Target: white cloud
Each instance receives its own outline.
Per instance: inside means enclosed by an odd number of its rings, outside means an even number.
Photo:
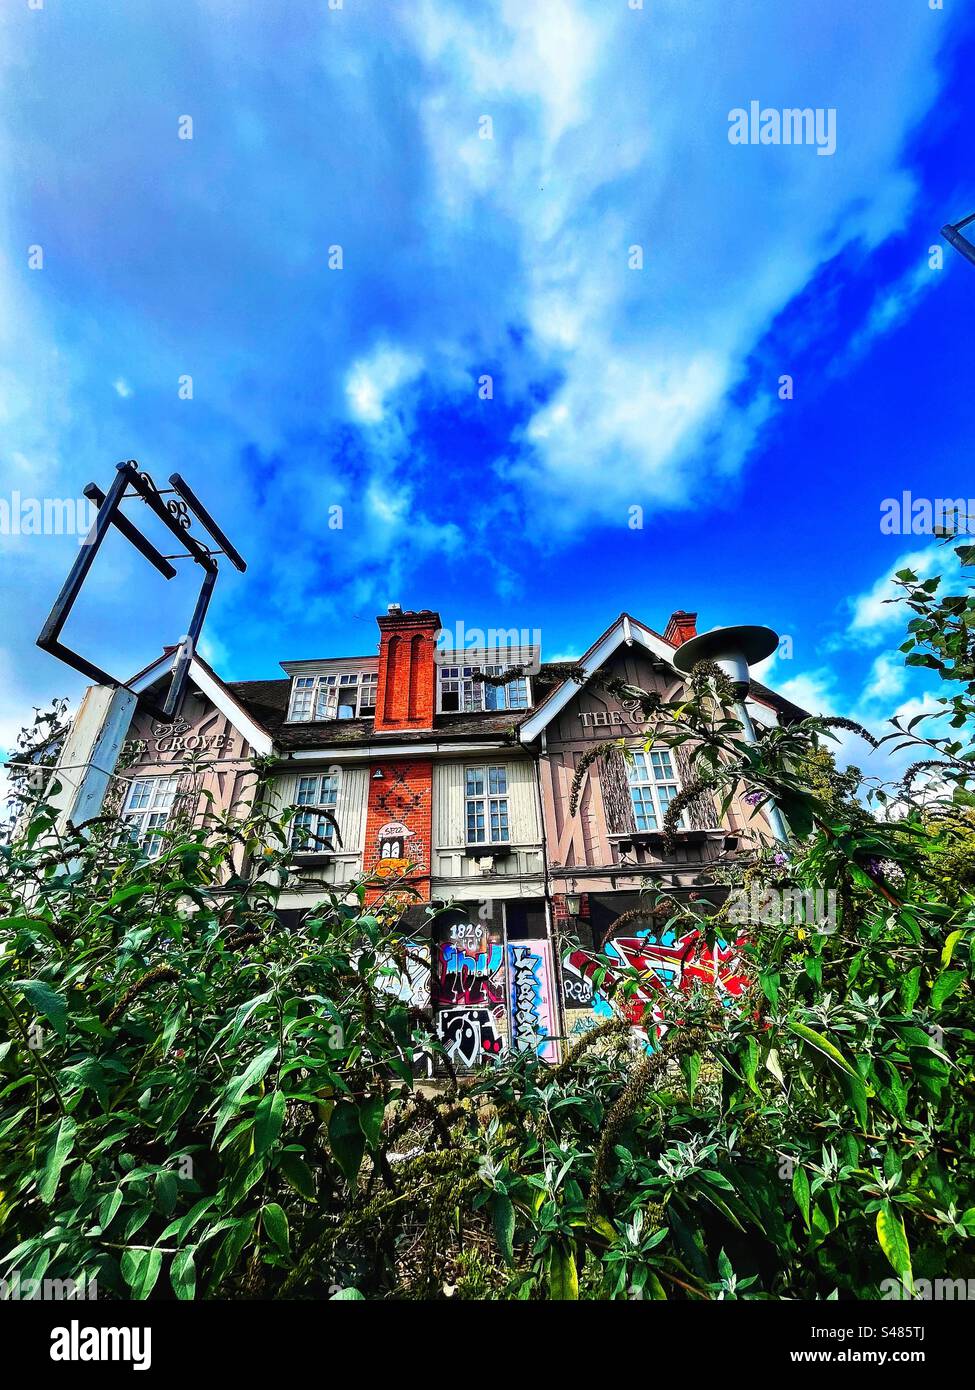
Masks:
[[[120,398],[125,399],[131,397],[133,393],[132,389],[123,378],[119,378],[114,381],[113,386],[116,393]]]
[[[874,659],[867,683],[861,695],[861,702],[865,704],[889,700],[899,695],[904,689],[907,679],[907,668],[903,665],[903,655],[882,653]]]
[[[383,422],[390,397],[415,380],[424,367],[421,357],[394,346],[382,344],[367,357],[354,362],[347,375],[345,388],[350,413],[355,420],[367,425],[374,425]]]
[[[511,237],[506,284],[520,288],[520,307],[541,362],[561,379],[523,432],[521,458],[504,474],[547,494],[559,504],[546,513],[550,528],[614,514],[631,501],[693,506],[714,477],[739,469],[772,408],[776,381],[754,383],[733,403],[730,392],[747,380],[749,358],[774,320],[828,259],[853,242],[870,249],[902,227],[916,194],[900,162],[904,141],[938,89],[935,61],[941,34],[926,12],[900,7],[889,17],[897,32],[878,47],[869,14],[856,6],[808,17],[804,43],[797,45],[787,9],[763,14],[763,44],[755,45],[752,25],[728,19],[723,6],[657,2],[642,11],[553,0],[452,10],[428,0],[409,15],[408,30],[428,70],[422,122],[435,173],[440,231],[492,219]],[[809,148],[737,147],[728,144],[728,112],[772,87],[786,104],[829,104],[838,110],[839,147],[831,160]],[[928,280],[914,271],[879,299],[863,332],[872,339],[904,317]],[[645,268],[628,270],[628,247],[641,246]],[[479,116],[492,116],[493,140],[478,139]]]
[[[851,600],[852,615],[847,634],[855,640],[868,644],[877,644],[888,639],[891,633],[904,630],[910,613],[905,604],[891,601],[904,594],[894,577],[899,570],[911,569],[923,580],[938,573],[951,582],[960,572],[960,561],[951,548],[936,541],[924,549],[902,554],[893,562],[888,570],[865,592]]]
[[[854,357],[863,355],[875,340],[905,320],[921,296],[941,282],[943,272],[932,269],[927,259],[905,272],[901,278],[878,295],[863,326],[854,336],[843,359],[845,366]]]

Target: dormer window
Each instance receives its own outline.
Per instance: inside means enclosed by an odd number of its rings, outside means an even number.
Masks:
[[[375,710],[378,675],[377,671],[333,672],[294,676],[289,713],[289,722],[319,721],[365,717],[373,714]]]
[[[440,708],[442,712],[472,712],[528,709],[529,703],[528,680],[524,675],[512,676],[510,680],[497,684],[479,678],[483,676],[499,677],[514,668],[498,664],[442,666],[440,670]]]

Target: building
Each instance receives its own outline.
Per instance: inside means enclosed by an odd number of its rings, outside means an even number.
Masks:
[[[646,749],[639,702],[611,697],[595,673],[673,698],[683,685],[670,657],[694,632],[695,614],[675,612],[662,635],[624,613],[591,645],[579,662],[590,679],[581,683],[562,667],[542,664],[537,644],[480,634],[484,644],[451,650],[436,611],[404,612],[392,605],[378,620],[378,652],[283,661],[278,679],[228,683],[197,656],[179,721],[162,727],[137,709],[123,753],[126,780],[119,782],[118,807],[151,857],[163,848],[162,830],[177,804],[186,812],[242,809],[253,800],[255,755],[271,767],[274,809],[293,808],[291,831],[303,881],[287,885],[278,904],[284,922],[295,921],[320,895],[323,887],[340,888],[363,872],[410,896],[409,931],[433,951],[432,987],[424,971],[390,985],[434,1012],[440,1036],[458,1064],[467,1066],[510,1047],[535,1047],[554,1060],[564,1038],[589,1025],[607,1005],[588,977],[586,954],[595,944],[653,966],[663,980],[697,968],[736,981],[734,952],[722,960],[634,929],[603,942],[618,915],[637,906],[647,884],[680,894],[707,886],[709,866],[771,835],[762,813],[736,801],[720,821],[715,805],[698,801],[687,810],[674,852],[667,851],[660,827],[668,803],[688,777],[680,754]],[[620,755],[589,765],[580,784],[577,814],[570,813],[571,788],[580,761],[592,744],[621,736],[634,751],[632,765]],[[755,721],[792,720],[804,712],[756,684],[749,702]],[[140,694],[165,681],[172,660],[167,653],[131,683]]]

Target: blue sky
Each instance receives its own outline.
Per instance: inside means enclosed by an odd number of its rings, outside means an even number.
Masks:
[[[251,564],[247,575],[221,574],[203,650],[229,680],[278,674],[278,660],[375,650],[375,615],[390,601],[438,608],[448,626],[540,628],[547,660],[581,652],[622,608],[660,629],[674,607],[698,610],[700,626],[763,621],[792,639],[765,678],[808,706],[878,720],[927,700],[922,675],[901,671],[887,578],[908,554],[935,565],[931,538],[880,534],[880,502],[905,490],[927,498],[970,493],[975,271],[945,246],[942,269],[929,263],[941,224],[975,210],[971,147],[975,26],[959,0],[891,0],[882,10],[835,0],[799,7],[765,1],[545,0],[494,3],[219,0],[45,0],[39,11],[12,0],[0,18],[0,453],[3,496],[77,498],[90,478],[106,485],[116,460],[134,456],[160,481],[179,469],[216,513]],[[34,704],[81,687],[32,643],[77,548],[74,537],[0,535],[0,746]],[[120,542],[101,557],[70,637],[111,669],[130,674],[184,630],[194,576],[168,587]],[[836,149],[730,144],[728,112],[756,100],[766,107],[835,108]],[[794,399],[778,398],[784,374],[794,378]],[[43,248],[43,268],[29,268],[30,246]]]

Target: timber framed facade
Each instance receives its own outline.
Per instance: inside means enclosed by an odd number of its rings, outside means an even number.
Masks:
[[[671,660],[678,645],[695,634],[695,615],[678,611],[661,634],[624,613],[579,658],[585,680],[541,662],[538,649],[450,651],[438,647],[441,616],[430,609],[407,613],[394,604],[378,620],[378,652],[281,662],[282,677],[227,683],[198,656],[192,659],[187,694],[178,720],[167,726],[137,709],[130,730],[115,804],[150,857],[160,851],[174,807],[192,819],[208,807],[231,815],[253,805],[256,756],[272,769],[270,809],[291,814],[290,831],[303,878],[284,886],[278,909],[286,926],[299,920],[322,895],[370,874],[373,894],[406,888],[416,904],[407,914],[409,930],[432,967],[389,986],[431,1013],[453,1063],[465,1069],[510,1049],[531,1049],[554,1061],[571,1038],[610,1012],[592,977],[591,954],[595,946],[645,970],[657,986],[709,977],[733,994],[742,980],[733,946],[703,954],[694,941],[670,941],[645,927],[606,934],[651,886],[678,895],[707,889],[713,865],[772,837],[763,813],[736,799],[722,817],[706,797],[686,809],[674,849],[667,850],[661,828],[668,804],[688,780],[687,764],[675,750],[648,749],[639,703],[607,694],[606,678],[674,699],[684,685]],[[748,703],[754,723],[792,722],[805,712],[755,684]],[[575,812],[569,806],[578,767],[594,744],[621,737],[634,755],[590,762],[581,778]],[[167,676],[171,657],[166,654],[130,682],[134,693],[149,692]],[[637,1025],[653,1002],[650,986],[631,1015]]]

